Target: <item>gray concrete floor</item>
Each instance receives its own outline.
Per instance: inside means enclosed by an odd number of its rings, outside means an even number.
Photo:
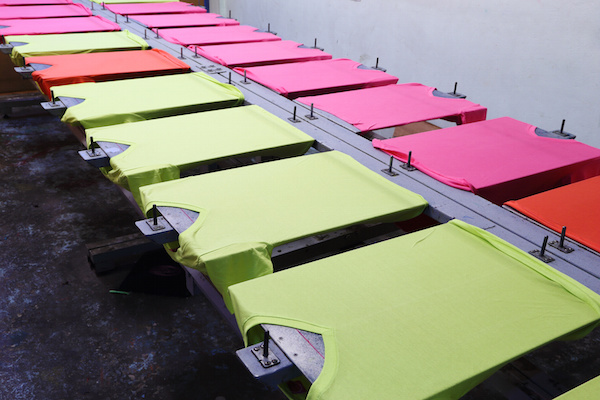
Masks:
[[[133,224],[139,217],[117,188],[97,171],[80,160],[76,152],[82,148],[66,126],[35,108],[25,108],[9,119],[0,120],[0,399],[258,399],[284,399],[280,393],[271,391],[251,378],[235,357],[234,353],[243,343],[202,296],[184,298],[141,294],[117,295],[109,293],[110,287],[97,277],[88,265],[85,244],[137,232]],[[512,366],[504,368],[502,376],[494,381],[502,383],[507,376],[520,375],[524,365],[535,365],[537,371],[566,390],[600,374],[600,332],[595,332],[581,341],[554,343],[527,356],[517,369]],[[466,395],[468,399],[505,399],[498,387],[487,382]],[[524,389],[534,400],[553,397],[531,393]]]
[[[184,298],[141,294],[119,295],[109,293],[109,289],[88,266],[85,244],[137,232],[134,223],[139,216],[114,185],[80,159],[76,152],[83,149],[65,125],[35,108],[19,110],[16,116],[0,121],[0,399],[227,399],[284,399],[282,394],[271,391],[251,378],[233,353],[244,344],[202,296]]]

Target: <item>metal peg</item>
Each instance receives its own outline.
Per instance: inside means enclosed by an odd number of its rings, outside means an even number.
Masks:
[[[559,243],[560,247],[564,247],[564,242],[566,234],[566,226],[563,226],[562,229],[561,234],[560,241]],[[563,122],[564,124],[564,119]]]
[[[129,19],[128,15],[125,15],[126,19],[126,23],[129,23]]]
[[[105,4],[106,3],[102,2],[102,9],[105,10]]]
[[[53,106],[55,103],[55,98],[53,90],[50,91],[51,95],[51,99]]]
[[[181,47],[180,52],[180,57],[178,58],[183,59],[185,58],[183,54],[183,47]]]
[[[306,118],[310,120],[314,120],[318,119],[318,118],[314,116],[314,103],[311,103],[310,113],[309,115],[305,115],[305,119]]]
[[[560,130],[561,135],[563,133],[566,120],[564,119],[563,118]]]
[[[322,50],[323,52],[324,48],[321,48],[317,46],[317,38],[315,38],[314,44],[313,48],[315,49]]]
[[[268,23],[268,27],[267,32],[270,33],[274,34],[275,35],[278,33],[271,31],[270,27],[270,23]]]
[[[233,11],[229,10],[229,19],[233,18],[232,17],[232,12]]]
[[[454,94],[458,93],[456,92],[457,90],[457,86],[458,82],[455,82],[453,93]]]
[[[266,330],[264,334],[264,339],[263,344],[264,342],[263,351],[263,358],[268,358],[269,352],[269,346],[270,334],[268,330]]]
[[[114,14],[115,23],[118,23],[118,19],[117,14]]]
[[[147,39],[147,29],[144,29],[144,39]]]
[[[291,122],[298,123],[302,121],[296,118],[297,108],[295,105],[293,111],[293,116],[292,118],[288,118]]]
[[[384,68],[380,68],[378,64],[379,64],[379,59],[377,56],[376,61],[376,63],[374,67],[372,67],[373,69],[381,71],[386,72],[386,69]]]
[[[89,148],[91,151],[91,155],[94,156],[96,155],[95,148],[95,143],[93,137],[94,136],[90,136],[90,144]]]
[[[244,72],[244,78],[242,82],[241,80],[241,83],[246,84],[250,84],[251,82],[247,80],[247,73],[245,69]]]
[[[155,205],[153,205],[152,211],[153,225],[158,225],[158,213],[157,206]]]
[[[549,243],[549,245],[555,248],[564,253],[570,253],[574,251],[574,249],[568,246],[565,246],[566,230],[566,226],[563,226],[562,229],[560,239],[559,241],[553,241]]]
[[[402,168],[408,171],[414,171],[416,168],[411,164],[412,156],[412,151],[409,151],[408,155],[407,162],[403,164],[401,164],[401,168]]]
[[[232,80],[231,79],[232,75],[231,72],[229,72],[228,77],[228,83],[231,85],[232,84]]]
[[[530,254],[546,263],[550,263],[551,262],[555,259],[545,254],[546,248],[548,241],[548,236],[545,236],[541,247],[540,250],[533,250],[528,253]]]
[[[159,29],[157,28],[155,28],[156,36],[157,39],[160,38],[159,33]]]
[[[197,46],[194,46],[194,58],[198,58],[199,57],[197,51]]]
[[[386,173],[387,175],[394,176],[398,175],[397,173],[392,170],[393,163],[394,157],[392,156],[391,155],[389,163],[389,167],[387,168],[382,169],[382,172]]]
[[[542,246],[540,250],[540,257],[544,257],[547,244],[548,240],[548,236],[545,236],[543,242]]]

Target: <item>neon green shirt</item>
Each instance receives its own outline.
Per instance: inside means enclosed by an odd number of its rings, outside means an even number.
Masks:
[[[251,105],[201,113],[88,129],[86,133],[89,146],[90,136],[96,141],[114,142],[131,146],[122,153],[110,159],[111,167],[103,170],[109,179],[131,191],[139,205],[139,187],[168,180],[178,179],[182,170],[200,165],[213,163],[223,159],[241,156],[266,156],[289,157],[304,154],[314,142],[312,138],[290,124],[271,114],[258,106]]]
[[[571,390],[556,398],[555,400],[597,400],[600,396],[600,376],[590,380],[583,384]]]
[[[145,211],[149,211],[153,205],[179,207],[199,212],[200,216],[192,226],[179,235],[179,249],[168,253],[185,266],[198,269],[208,275],[229,306],[228,287],[232,284],[272,273],[271,253],[274,247],[288,242],[361,223],[402,221],[418,216],[428,204],[422,197],[395,184],[366,168],[345,154],[334,151],[231,169],[143,187],[140,191]]]
[[[264,323],[293,327],[321,334],[325,345],[324,368],[308,392],[308,400],[385,399],[458,399],[506,363],[553,340],[578,338],[588,333],[600,321],[600,296],[535,258],[489,233],[460,221],[455,220],[448,223],[290,269],[230,287],[236,318],[247,343],[261,341],[258,325]]]
[[[124,30],[125,31],[107,32],[71,33],[52,35],[21,35],[7,36],[5,39],[8,44],[15,42],[28,43],[26,44],[13,47],[10,57],[15,65],[20,66],[24,66],[24,58],[28,57],[67,54],[74,54],[126,50],[143,50],[148,48],[149,46],[143,39],[136,35]]]
[[[189,113],[224,108],[243,104],[244,99],[243,94],[234,86],[221,83],[213,78],[201,72],[104,82],[93,82],[53,87],[55,97],[68,97],[84,99],[83,102],[67,109],[61,120],[67,123],[83,126],[85,129]]]

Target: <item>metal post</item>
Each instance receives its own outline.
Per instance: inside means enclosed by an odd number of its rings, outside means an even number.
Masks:
[[[269,350],[269,346],[270,334],[268,330],[266,332],[265,330],[264,339],[263,354],[263,358],[268,359]]]
[[[562,229],[559,245],[562,249],[564,247],[564,243],[566,234],[566,226],[563,226]]]
[[[540,250],[540,257],[542,258],[544,257],[547,244],[548,240],[548,236],[545,236],[543,242],[542,246]]]

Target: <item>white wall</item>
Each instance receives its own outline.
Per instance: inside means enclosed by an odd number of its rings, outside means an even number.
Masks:
[[[231,9],[232,16],[242,23],[267,30],[267,22],[283,38],[312,45],[316,36],[319,45],[336,58],[349,58],[373,66],[378,56],[381,65],[403,82],[418,82],[450,92],[455,81],[459,81],[459,91],[467,94],[469,99],[488,107],[488,118],[510,116],[548,130],[558,129],[563,118],[567,119],[565,130],[577,134],[578,140],[600,148],[600,1],[594,0],[340,0],[211,0],[210,10],[227,16]]]

